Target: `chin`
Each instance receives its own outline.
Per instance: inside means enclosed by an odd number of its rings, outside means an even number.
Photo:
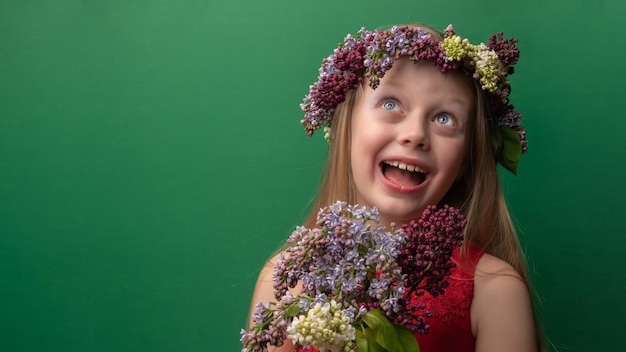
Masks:
[[[420,218],[423,211],[426,207],[406,206],[402,206],[396,203],[391,206],[387,206],[383,205],[378,208],[381,218],[381,222],[388,223],[394,223],[397,225],[399,225],[410,222],[412,220],[416,220]]]

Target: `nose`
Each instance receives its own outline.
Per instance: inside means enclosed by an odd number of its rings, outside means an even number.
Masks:
[[[398,124],[398,142],[404,146],[425,150],[430,149],[430,143],[428,130],[429,126],[427,119],[417,114],[410,116],[406,116],[402,124]]]

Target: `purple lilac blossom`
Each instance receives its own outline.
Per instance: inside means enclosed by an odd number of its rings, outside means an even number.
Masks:
[[[444,277],[451,267],[449,260],[453,246],[459,245],[464,221],[458,210],[447,206],[439,210],[432,207],[427,208],[419,221],[404,225],[397,231],[393,225],[389,231],[378,225],[380,216],[376,208],[347,205],[344,201],[319,210],[316,228],[297,227],[287,241],[292,245],[279,256],[273,279],[277,302],[258,303],[252,315],[253,326],[240,332],[244,352],[266,351],[268,345],[281,346],[287,337],[287,330],[295,317],[302,319],[307,312],[316,305],[323,305],[333,300],[339,302],[344,308],[341,313],[356,328],[362,318],[369,310],[378,309],[392,322],[406,327],[415,332],[425,333],[429,330],[425,319],[431,314],[421,305],[409,306],[407,296],[425,290],[435,295],[441,293],[445,287]],[[303,292],[293,297],[289,290],[301,284]]]

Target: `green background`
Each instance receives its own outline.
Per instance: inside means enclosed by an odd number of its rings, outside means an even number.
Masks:
[[[239,331],[245,324],[254,282],[261,265],[304,217],[315,189],[325,149],[322,137],[308,138],[301,132],[299,105],[321,62],[347,33],[399,23],[424,22],[442,29],[452,22],[460,34],[480,43],[497,30],[520,38],[521,59],[513,80],[512,100],[525,117],[531,149],[521,160],[519,178],[503,175],[506,192],[529,259],[533,280],[542,298],[545,329],[555,345],[566,351],[615,351],[623,349],[623,320],[626,315],[626,240],[625,181],[624,50],[626,2],[620,1],[543,0],[353,1],[82,0],[3,0],[0,4],[0,351],[239,351]]]

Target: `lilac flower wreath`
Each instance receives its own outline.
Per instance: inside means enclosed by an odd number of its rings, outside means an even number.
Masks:
[[[451,24],[444,31],[444,41],[438,41],[422,28],[409,26],[395,26],[388,30],[367,31],[364,27],[354,36],[349,34],[330,56],[324,59],[319,70],[318,81],[312,85],[301,106],[305,116],[301,121],[305,128],[305,133],[310,136],[318,129],[324,128],[325,138],[329,140],[329,131],[335,109],[345,99],[348,92],[354,89],[366,79],[372,89],[376,89],[381,79],[400,56],[407,56],[411,61],[428,60],[440,67],[441,72],[459,70],[471,76],[479,82],[485,94],[487,104],[493,116],[497,117],[497,124],[492,143],[498,163],[516,175],[520,155],[527,152],[526,130],[521,124],[521,114],[509,103],[510,83],[507,77],[515,72],[513,67],[519,59],[519,51],[516,46],[517,38],[503,39],[503,32],[492,35],[487,44],[474,45],[456,34]]]

